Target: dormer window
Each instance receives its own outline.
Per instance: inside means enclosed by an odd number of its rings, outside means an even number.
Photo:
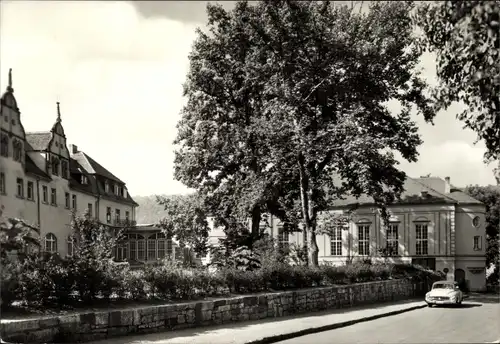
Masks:
[[[105,187],[105,192],[108,193],[109,193],[110,189],[109,183],[107,181],[104,183]]]
[[[120,186],[116,185],[114,187],[114,193],[117,195],[119,195],[119,187]]]
[[[60,163],[58,158],[54,157],[52,160],[52,174],[58,176],[59,174],[59,165]]]
[[[123,188],[123,197],[127,198],[127,192],[126,188]]]
[[[81,175],[81,183],[82,185],[86,185],[88,184],[88,180],[87,176],[83,175]]]

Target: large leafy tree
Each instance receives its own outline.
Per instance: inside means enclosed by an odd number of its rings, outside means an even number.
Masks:
[[[497,186],[479,186],[468,186],[464,191],[471,196],[485,204],[486,208],[486,233],[487,237],[486,258],[487,267],[494,263],[498,270],[499,259],[499,247],[498,243],[499,239],[500,221],[500,188]]]
[[[397,151],[407,160],[415,162],[420,141],[415,124],[410,119],[410,110],[414,108],[429,120],[434,116],[423,93],[426,85],[415,71],[419,53],[413,43],[410,13],[413,8],[411,2],[373,3],[366,15],[346,6],[338,7],[327,2],[263,1],[253,6],[241,1],[234,11],[228,13],[219,7],[209,8],[210,34],[199,33],[190,58],[191,66],[185,93],[188,98],[179,126],[176,177],[189,185],[202,190],[210,186],[209,196],[232,182],[226,194],[229,199],[235,190],[246,190],[228,203],[237,204],[253,188],[260,190],[260,202],[272,210],[280,210],[284,217],[291,217],[299,199],[301,221],[308,236],[309,264],[317,265],[316,223],[318,214],[347,192],[355,195],[370,194],[383,209],[403,192],[404,173],[396,169],[397,162],[393,152]],[[385,104],[392,99],[399,101],[401,112],[391,114]],[[236,107],[230,101],[235,95],[247,92],[242,106]],[[251,135],[256,150],[249,149]],[[253,108],[244,113],[245,104]],[[230,160],[234,162],[233,170],[229,170]],[[253,170],[249,161],[259,167]],[[234,76],[236,70],[242,75]]]
[[[287,216],[278,200],[283,194],[283,177],[287,178],[288,184],[293,183],[293,172],[275,174],[267,170],[267,160],[262,157],[270,155],[267,147],[262,145],[263,139],[256,127],[262,112],[262,95],[266,80],[258,75],[252,75],[252,63],[260,63],[255,48],[256,33],[244,18],[248,16],[258,16],[259,8],[250,6],[245,2],[239,2],[233,12],[229,13],[219,6],[207,6],[209,33],[199,31],[190,56],[190,68],[184,88],[184,93],[188,99],[182,118],[178,124],[178,135],[175,142],[181,146],[176,152],[175,165],[175,176],[186,185],[197,190],[199,195],[204,198],[206,207],[214,218],[217,226],[222,225],[228,233],[242,234],[247,218],[251,218],[251,239],[249,243],[258,239],[260,234],[259,225],[264,211],[268,211],[283,219]],[[293,188],[289,188],[284,195],[289,195]],[[282,203],[288,204],[284,198]]]
[[[432,2],[422,2],[417,11],[416,22],[424,34],[420,42],[422,48],[437,54],[437,73],[440,83],[435,92],[435,96],[441,108],[445,108],[455,101],[463,101],[467,106],[458,116],[468,127],[476,132],[479,139],[483,139],[487,149],[484,157],[488,160],[500,159],[500,66],[498,62],[500,58],[500,1],[437,1]]]
[[[168,197],[162,196],[157,196],[157,202],[163,206],[165,210],[165,216],[161,219],[159,224],[166,236],[177,240],[181,247],[188,246],[196,252],[201,254],[206,253],[206,247],[208,235],[210,229],[207,220],[208,214],[204,205],[203,198],[196,194],[181,196],[172,196]]]

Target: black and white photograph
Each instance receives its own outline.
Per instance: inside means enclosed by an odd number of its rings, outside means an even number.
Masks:
[[[0,344],[88,343],[93,344],[327,344],[500,343],[500,1],[325,1],[273,0],[251,1],[51,1],[1,0],[0,15]]]

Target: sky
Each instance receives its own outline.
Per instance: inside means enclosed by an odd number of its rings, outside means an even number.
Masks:
[[[73,1],[0,1],[0,85],[3,91],[6,87],[9,67],[13,69],[13,85],[25,131],[49,131],[56,119],[56,101],[61,103],[62,124],[69,144],[75,144],[125,182],[131,195],[170,194],[186,193],[188,189],[173,178],[173,141],[176,135],[176,126],[183,104],[182,87],[188,68],[188,57],[197,27],[203,28],[206,22],[205,2],[159,1],[113,2]],[[419,150],[420,155],[418,163],[401,162],[400,168],[413,177],[429,174],[442,177],[450,176],[453,185],[460,186],[472,184],[486,185],[495,183],[492,171],[495,164],[483,164],[484,143],[473,144],[477,136],[454,117],[461,106],[455,105],[446,111],[438,114],[434,126],[425,123],[421,117],[415,118],[424,142]],[[422,60],[425,75],[431,83],[435,81],[434,58],[427,54]],[[231,8],[234,2],[222,2],[224,7]]]

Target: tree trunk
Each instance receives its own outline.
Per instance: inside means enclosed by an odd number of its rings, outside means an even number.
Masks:
[[[255,206],[252,210],[251,217],[252,215],[251,224],[251,238],[252,236],[251,244],[252,244],[260,238],[260,230],[261,214],[261,210],[259,206]]]
[[[299,158],[300,186],[300,191],[302,208],[304,229],[306,231],[308,238],[308,265],[314,267],[318,266],[318,253],[319,251],[316,240],[315,212],[312,197],[312,189],[310,183],[309,177],[306,172],[304,158],[300,153]]]

